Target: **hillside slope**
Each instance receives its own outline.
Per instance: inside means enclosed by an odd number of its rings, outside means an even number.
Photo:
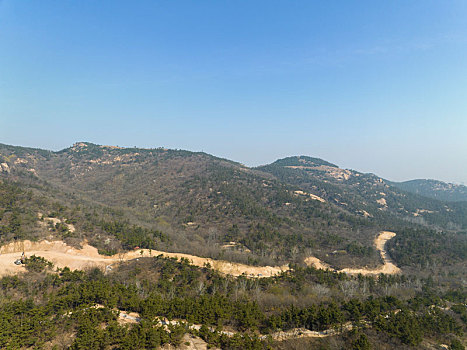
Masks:
[[[444,201],[449,201],[453,202],[462,201],[467,201],[467,186],[457,184],[447,183],[441,181],[430,179],[418,179],[402,182],[391,182],[392,185],[405,191],[421,195],[427,197]]]
[[[296,188],[275,179],[269,174],[248,168],[240,164],[201,153],[161,149],[125,149],[78,142],[72,147],[56,152],[6,146],[0,147],[6,170],[2,172],[3,177],[34,189],[35,193],[67,207],[76,207],[68,215],[77,225],[77,233],[85,236],[101,249],[108,249],[110,254],[120,247],[111,239],[122,231],[122,222],[130,226],[135,224],[156,232],[163,232],[167,239],[158,236],[159,248],[181,251],[210,257],[236,259],[241,262],[275,264],[302,259],[314,251],[320,256],[336,250],[345,250],[349,242],[364,248],[365,254],[338,256],[336,262],[348,260],[346,264],[379,264],[378,256],[371,243],[378,228],[367,220],[346,212],[333,204],[295,193]],[[98,236],[109,242],[106,247]],[[138,246],[146,243],[141,239]],[[151,232],[151,237],[159,235]]]
[[[186,253],[223,260],[229,260],[250,264],[281,265],[291,262],[302,263],[305,257],[315,256],[337,269],[379,266],[382,261],[372,242],[380,230],[402,232],[397,236],[401,249],[407,249],[413,229],[444,231],[457,246],[463,247],[464,237],[459,232],[466,229],[466,203],[449,203],[423,197],[400,190],[375,175],[342,169],[326,161],[309,157],[288,157],[270,165],[252,169],[235,162],[198,152],[162,149],[121,148],[81,142],[58,152],[4,145],[0,145],[1,187],[5,198],[0,218],[1,244],[16,239],[34,239],[46,237],[66,240],[73,245],[86,239],[104,254],[113,254],[136,247]],[[441,261],[456,264],[462,260],[462,250],[446,260],[448,246],[443,246],[443,236],[438,235],[433,243],[438,247],[430,261]],[[392,250],[396,261],[417,264],[399,252]],[[72,232],[66,228],[71,223],[77,229]]]
[[[284,158],[269,165],[258,167],[257,169],[271,174],[281,181],[295,185],[334,204],[350,213],[361,216],[380,223],[397,222],[405,221],[434,227],[439,229],[458,230],[467,230],[467,202],[452,203],[425,197],[399,189],[394,184],[375,175],[362,173],[354,170],[342,169],[335,165],[319,159],[301,156]]]

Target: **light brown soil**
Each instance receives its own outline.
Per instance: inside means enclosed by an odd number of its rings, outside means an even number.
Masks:
[[[339,334],[345,331],[351,330],[353,326],[351,322],[347,322],[340,327],[327,329],[322,331],[313,331],[303,328],[296,328],[286,331],[280,331],[265,335],[259,335],[259,339],[264,339],[271,338],[276,341],[282,341],[290,339],[303,338],[307,337],[310,338],[322,338]],[[138,313],[129,313],[116,309],[115,310],[120,311],[119,316],[119,321],[121,324],[128,323],[136,323],[140,321],[140,317]],[[169,320],[163,317],[162,317],[159,324],[167,326],[170,325],[187,324],[186,320]],[[219,332],[232,338],[237,332],[233,330],[230,331],[224,330]],[[187,328],[194,330],[200,330],[203,325],[197,324],[189,324]],[[191,346],[196,345],[202,346],[207,344],[195,341]],[[104,306],[98,304],[93,307],[99,308]],[[210,331],[214,331],[215,327],[209,327]],[[197,348],[188,348],[183,349],[199,349]],[[190,335],[187,337],[197,338]]]
[[[324,199],[316,195],[299,190],[297,190],[293,192],[295,193],[293,194],[297,195],[308,196],[312,199],[317,200],[324,203],[327,202]]]
[[[44,226],[42,227],[47,227],[47,223],[45,222],[52,222],[54,226],[58,223],[62,223],[67,226],[68,230],[71,232],[75,232],[75,228],[73,224],[68,224],[57,218],[43,217],[42,213],[38,213],[38,217],[41,218],[43,218],[43,221],[39,221],[40,225]]]
[[[160,349],[165,350],[204,350],[211,349],[216,350],[219,348],[213,347],[209,347],[208,349],[208,344],[203,340],[200,338],[187,333],[182,337],[180,345],[176,347],[172,345],[165,345]]]
[[[273,340],[280,341],[284,341],[289,339],[306,338],[322,338],[331,336],[339,334],[344,331],[351,330],[354,326],[349,322],[334,330],[333,328],[322,331],[313,331],[303,328],[297,328],[287,331],[281,331],[273,333],[270,335]],[[265,338],[268,336],[261,336],[261,338]]]
[[[315,257],[309,257],[305,259],[305,263],[310,266],[320,269],[329,269],[350,274],[377,275],[381,273],[388,274],[397,274],[401,272],[400,268],[396,266],[384,248],[387,241],[397,235],[393,232],[383,231],[375,238],[374,242],[375,246],[380,252],[381,256],[383,260],[383,265],[375,269],[370,269],[362,268],[358,269],[354,268],[346,268],[339,270],[332,269],[330,266]]]
[[[333,270],[330,266],[319,259],[315,257],[311,256],[306,258],[305,258],[304,262],[309,266],[312,266],[317,269],[329,270]]]
[[[375,201],[377,202],[377,203],[383,206],[387,206],[386,200],[385,198],[381,198]]]
[[[50,241],[32,242],[28,240],[11,243],[0,247],[0,276],[15,274],[25,272],[25,267],[21,265],[15,265],[14,260],[19,259],[23,251],[28,256],[34,255],[41,256],[50,261],[56,266],[61,268],[68,267],[73,270],[98,267],[104,270],[110,268],[112,264],[137,258],[161,255],[172,258],[185,258],[193,265],[201,267],[209,265],[214,269],[226,275],[239,276],[243,274],[251,278],[266,277],[271,277],[289,269],[288,265],[278,266],[252,266],[248,265],[178,253],[171,253],[145,249],[137,250],[111,256],[104,256],[99,254],[96,248],[84,243],[81,250],[74,248],[61,241]],[[396,233],[385,231],[375,238],[375,246],[379,251],[384,262],[382,266],[376,269],[357,269],[347,268],[337,271],[352,274],[363,274],[367,275],[384,273],[389,274],[399,273],[400,269],[394,264],[384,249],[385,242],[394,237]],[[314,257],[305,258],[305,263],[320,269],[332,269],[329,265]]]
[[[0,276],[24,272],[25,270],[24,266],[15,265],[14,261],[20,257],[23,250],[27,256],[35,255],[41,256],[50,261],[56,266],[62,268],[66,266],[73,270],[97,267],[103,269],[115,263],[145,257],[162,255],[166,257],[184,258],[189,260],[192,264],[197,266],[202,267],[208,264],[213,268],[225,274],[236,276],[244,274],[250,277],[270,277],[288,269],[288,264],[281,267],[263,266],[253,266],[225,261],[199,257],[187,254],[177,253],[171,253],[145,249],[137,250],[111,256],[104,256],[99,254],[96,248],[84,243],[82,249],[76,249],[67,245],[61,241],[49,241],[33,242],[26,240],[27,241],[16,242],[5,245],[0,248]]]

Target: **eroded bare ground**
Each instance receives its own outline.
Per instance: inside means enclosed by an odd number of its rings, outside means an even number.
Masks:
[[[303,328],[296,328],[286,331],[282,331],[276,332],[269,334],[260,334],[259,337],[261,340],[271,339],[275,341],[283,341],[291,339],[304,338],[323,338],[338,335],[353,329],[353,326],[351,322],[348,322],[337,328],[331,328],[321,331],[313,331]],[[238,332],[226,331],[220,331],[220,333],[229,336],[227,337],[232,337]],[[195,330],[199,330],[201,327],[201,325],[189,325],[188,328]],[[184,321],[169,321],[165,324],[176,324],[180,322],[186,322]],[[210,327],[211,331],[214,331],[214,327]]]
[[[270,339],[277,341],[283,341],[291,339],[304,338],[322,338],[337,335],[353,329],[353,326],[351,322],[347,322],[339,327],[331,328],[321,331],[312,331],[305,328],[296,328],[286,331],[280,331],[269,334],[259,334],[259,338],[263,340]],[[197,324],[188,324],[186,320],[169,320],[163,317],[159,317],[159,324],[165,327],[173,325],[185,324],[190,330],[200,330],[203,325]],[[137,323],[141,321],[139,314],[134,312],[129,313],[117,309],[113,309],[120,312],[118,318],[120,324],[131,323]],[[204,349],[207,344],[201,339],[188,334],[183,337],[189,340],[190,346],[201,346],[199,347],[187,347],[183,349]],[[225,331],[220,331],[221,334],[232,337],[239,332],[233,331]],[[175,348],[172,346],[168,345],[166,349],[181,349],[183,348]],[[105,306],[98,304],[92,307],[95,308],[101,308]],[[208,327],[211,331],[215,331],[215,327]]]
[[[49,241],[33,242],[27,240],[16,242],[5,245],[0,248],[0,276],[24,272],[25,268],[21,265],[15,265],[14,261],[19,258],[23,250],[28,257],[34,255],[43,257],[52,262],[56,266],[61,268],[68,267],[73,270],[97,267],[103,269],[107,269],[116,263],[138,258],[162,255],[165,257],[185,258],[196,266],[202,267],[208,264],[213,268],[222,273],[234,276],[238,276],[245,274],[250,277],[270,277],[288,269],[288,265],[272,267],[273,266],[253,266],[225,261],[199,257],[187,254],[177,253],[171,253],[154,250],[141,249],[111,256],[100,255],[96,248],[84,243],[81,249],[76,249],[68,245],[62,241]]]
[[[205,350],[209,349],[216,350],[219,348],[208,346],[209,345],[205,341],[200,338],[187,333],[182,337],[181,342],[179,346],[174,346],[169,344],[165,345],[160,349],[164,350]]]
[[[23,251],[28,256],[34,255],[43,257],[61,268],[68,267],[73,270],[97,267],[103,269],[109,269],[113,264],[142,257],[156,256],[161,255],[172,258],[185,258],[196,266],[202,267],[209,264],[214,269],[226,275],[239,276],[244,274],[250,277],[271,277],[289,269],[288,265],[280,266],[253,266],[237,263],[200,257],[188,254],[174,253],[145,249],[141,249],[111,256],[100,255],[96,248],[83,242],[82,249],[73,248],[62,241],[50,241],[32,242],[27,240],[15,242],[0,247],[0,276],[20,273],[25,271],[24,265],[15,265],[14,261],[19,258]],[[357,269],[347,268],[336,271],[352,274],[364,274],[368,275],[381,273],[392,274],[400,273],[400,269],[393,263],[384,248],[386,242],[395,236],[394,232],[383,231],[375,238],[375,246],[380,251],[384,264],[376,269]],[[330,266],[315,257],[309,257],[305,259],[305,263],[320,269],[332,269]]]

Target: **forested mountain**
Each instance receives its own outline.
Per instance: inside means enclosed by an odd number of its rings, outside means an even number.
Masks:
[[[444,201],[425,197],[425,193],[415,194],[405,188],[401,190],[397,184],[385,180],[373,174],[366,174],[354,170],[342,169],[335,165],[319,159],[301,156],[285,158],[257,169],[271,174],[281,181],[298,186],[302,189],[320,197],[350,213],[369,218],[373,221],[380,222],[394,222],[400,220],[436,227],[440,229],[461,230],[467,230],[467,203],[462,202],[456,203],[448,203]]]
[[[80,272],[56,271],[49,263],[37,257],[26,260],[30,270],[28,277],[3,277],[0,287],[9,301],[0,308],[2,319],[12,319],[13,323],[1,324],[0,347],[16,348],[10,339],[23,339],[17,347],[127,348],[134,339],[145,339],[135,348],[149,348],[170,343],[180,345],[182,334],[188,331],[214,346],[235,349],[252,349],[319,346],[332,349],[332,341],[283,339],[278,343],[271,336],[275,332],[301,328],[313,332],[336,328],[334,342],[342,348],[368,349],[372,342],[375,348],[427,348],[442,341],[456,348],[461,342],[465,328],[467,241],[467,202],[448,202],[412,193],[375,175],[346,170],[324,160],[304,156],[284,158],[269,165],[253,168],[204,153],[179,150],[124,148],[81,142],[57,152],[0,144],[0,245],[25,240],[63,240],[76,248],[85,240],[107,255],[143,248],[185,253],[254,265],[290,265],[290,270],[277,277],[254,280],[221,276],[207,266],[200,269],[183,262],[159,258],[145,258],[124,264],[104,275],[98,271]],[[381,265],[382,260],[374,245],[374,237],[381,230],[398,232],[386,245],[389,255],[402,270],[402,275],[367,277],[320,270],[305,266],[304,259],[310,256],[318,257],[335,269],[354,267],[372,268]],[[156,316],[185,320],[205,326],[197,331],[176,324],[170,332],[157,323]],[[133,327],[121,326],[117,310],[138,313],[139,321]],[[56,333],[68,334],[69,339],[58,343]],[[24,324],[23,313],[32,321]],[[224,326],[233,334],[221,333]]]
[[[105,212],[106,221],[126,221],[163,232],[171,238],[161,245],[166,248],[216,257],[220,254],[227,254],[244,261],[274,264],[299,259],[314,248],[321,255],[339,249],[345,249],[350,242],[356,240],[357,244],[368,247],[369,256],[357,259],[362,264],[377,264],[371,242],[376,230],[375,224],[331,204],[310,198],[296,193],[297,187],[278,180],[269,174],[248,168],[240,164],[201,153],[161,149],[125,149],[81,143],[58,152],[51,152],[3,146],[1,152],[8,171],[3,172],[3,177],[34,188],[41,196],[52,197],[65,206],[75,205],[84,210],[73,210],[80,217],[74,219],[79,230],[91,240],[96,232],[102,231],[102,225],[89,213],[85,214],[89,220],[82,220],[83,212],[91,206],[96,207],[93,211]],[[240,249],[232,251],[221,250],[220,246],[235,241]],[[349,256],[335,256],[336,263],[343,259],[356,260]],[[115,249],[118,244],[111,239],[108,249]]]
[[[445,201],[467,201],[467,186],[457,184],[447,183],[441,181],[430,179],[418,179],[402,182],[391,182],[392,185],[405,191],[418,194],[427,197]]]
[[[58,152],[4,145],[0,146],[2,177],[8,184],[26,192],[38,201],[47,201],[47,206],[36,205],[25,221],[33,224],[34,211],[57,215],[75,224],[78,230],[68,238],[85,237],[100,249],[109,253],[135,245],[154,248],[157,243],[147,243],[157,238],[159,248],[181,251],[214,257],[227,254],[232,259],[250,263],[273,264],[302,261],[304,256],[312,254],[323,257],[336,267],[355,265],[374,265],[379,263],[372,242],[375,232],[381,229],[399,230],[405,227],[417,227],[454,234],[467,229],[467,202],[449,203],[412,194],[398,189],[376,175],[341,169],[335,165],[320,159],[308,157],[289,157],[255,169],[203,153],[178,150],[125,148],[78,143],[71,147]],[[140,238],[131,240],[121,235],[135,225],[133,232]],[[235,242],[234,249],[221,249],[230,242]],[[24,207],[31,209],[34,201],[24,201]],[[38,228],[28,231],[40,235]],[[330,254],[340,250],[347,254]]]

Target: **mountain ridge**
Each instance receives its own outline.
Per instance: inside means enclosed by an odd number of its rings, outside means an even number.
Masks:
[[[378,176],[341,168],[322,159],[305,156],[296,156],[280,159],[266,166],[250,168],[239,163],[204,153],[160,148],[146,149],[96,145],[92,143],[79,142],[58,152],[4,145],[0,145],[1,160],[8,168],[2,166],[0,177],[10,181],[16,181],[19,186],[50,202],[45,208],[67,208],[57,212],[64,223],[68,220],[76,221],[77,233],[66,233],[69,238],[86,238],[100,250],[114,253],[119,249],[135,246],[154,249],[155,245],[173,251],[215,258],[236,259],[243,263],[280,264],[291,261],[301,262],[305,256],[314,255],[336,267],[361,266],[375,266],[381,262],[372,244],[375,232],[383,230],[401,231],[406,227],[420,227],[453,233],[467,229],[466,208],[463,203],[449,203],[423,197],[400,190]],[[56,215],[57,210],[47,209],[44,215]],[[11,224],[10,216],[5,216],[4,223]],[[125,237],[126,232],[130,232],[133,238]],[[59,238],[61,232],[54,231]]]
[[[415,179],[401,182],[390,182],[395,186],[403,190],[413,193],[419,194],[426,197],[447,201],[457,202],[458,201],[467,201],[467,186],[460,184],[456,184],[433,179]]]

